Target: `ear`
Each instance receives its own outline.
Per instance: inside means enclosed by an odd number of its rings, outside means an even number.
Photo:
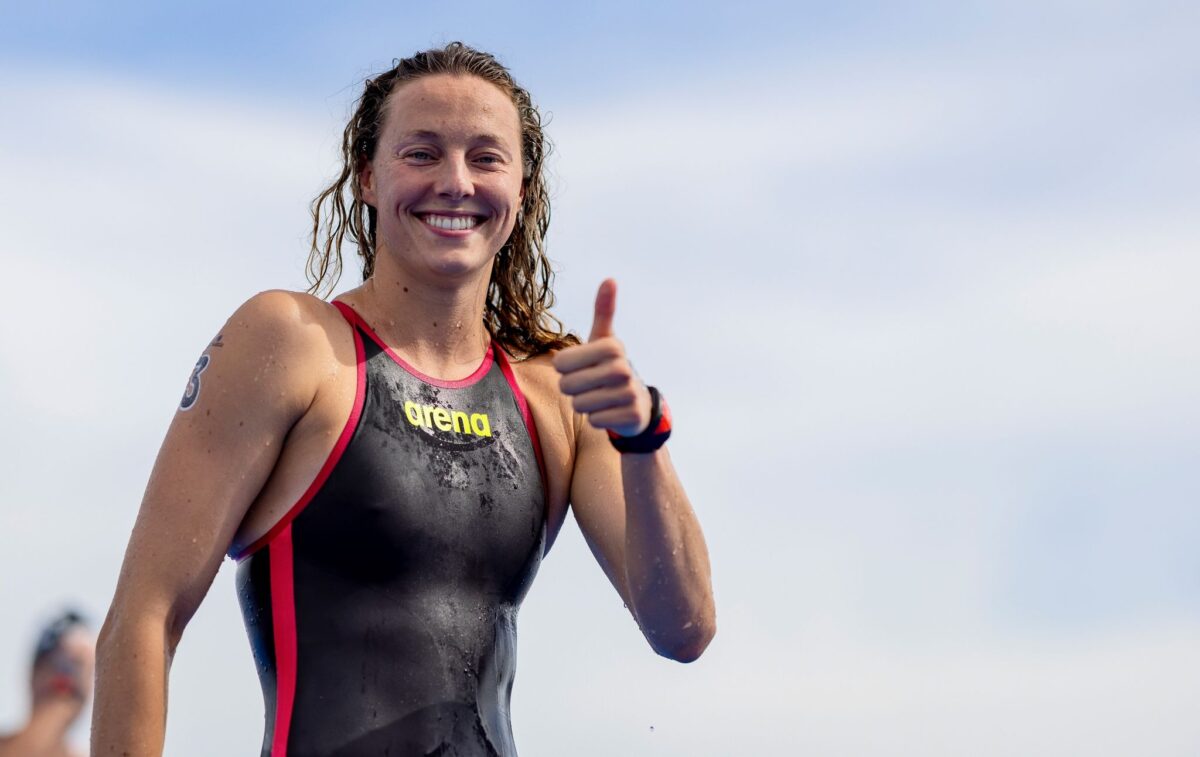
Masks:
[[[365,158],[361,160],[356,179],[359,185],[360,195],[365,202],[373,207],[377,205],[376,201],[373,162],[369,159]]]

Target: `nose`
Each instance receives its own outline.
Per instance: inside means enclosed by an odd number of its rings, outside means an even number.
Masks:
[[[473,195],[473,182],[470,170],[465,155],[448,154],[442,162],[437,176],[435,189],[439,196],[455,199],[459,199]]]

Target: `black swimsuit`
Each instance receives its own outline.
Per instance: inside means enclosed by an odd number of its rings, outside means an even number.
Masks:
[[[352,326],[357,354],[357,388],[353,410],[327,461],[306,493],[266,535],[238,554],[238,592],[264,695],[266,720],[262,755],[455,755],[460,757],[516,755],[508,711],[515,664],[517,610],[539,566],[545,539],[544,483],[536,428],[502,349],[494,342],[478,371],[452,383],[426,377],[397,357],[350,307],[334,302]]]

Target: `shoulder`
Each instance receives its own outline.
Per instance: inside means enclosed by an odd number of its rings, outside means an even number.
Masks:
[[[554,352],[550,351],[532,357],[519,359],[508,355],[508,360],[514,371],[522,380],[536,385],[540,388],[557,385],[557,372],[553,366],[552,359]]]
[[[207,380],[215,374],[243,387],[256,389],[247,396],[269,391],[281,394],[300,411],[308,406],[332,363],[353,361],[353,343],[348,325],[334,306],[308,294],[281,290],[268,290],[252,296],[235,310],[219,333],[206,348],[203,368]]]
[[[580,417],[573,409],[570,399],[560,390],[560,375],[553,365],[553,358],[557,351],[549,351],[538,355],[520,360],[510,359],[515,377],[531,408],[541,432],[549,431],[573,447],[580,428]]]
[[[236,347],[233,351],[244,356],[276,361],[313,359],[329,355],[339,343],[349,343],[349,325],[333,305],[309,294],[282,290],[268,290],[252,296],[236,309],[212,345],[217,346],[221,343]]]
[[[302,340],[312,338],[326,331],[330,325],[344,322],[341,316],[331,304],[306,293],[278,290],[268,290],[257,294],[245,301],[232,315],[228,325],[253,337],[264,339]]]
[[[552,364],[553,352],[549,352],[523,359],[508,358],[514,374],[523,392],[531,403],[540,406],[562,404],[558,401],[565,397],[559,390],[559,374]],[[569,410],[570,406],[569,402],[563,406]]]

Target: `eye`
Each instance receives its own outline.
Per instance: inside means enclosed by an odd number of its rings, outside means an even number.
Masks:
[[[434,160],[436,156],[430,151],[426,149],[419,149],[411,150],[404,154],[404,158],[422,162]]]
[[[484,153],[476,156],[474,159],[475,162],[490,166],[502,165],[506,162],[503,157],[494,153]]]

